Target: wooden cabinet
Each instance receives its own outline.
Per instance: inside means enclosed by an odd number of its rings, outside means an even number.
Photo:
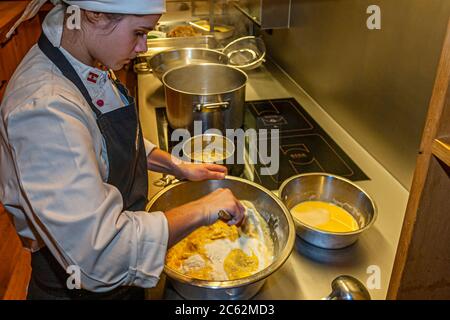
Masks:
[[[450,134],[450,19],[445,40],[421,145],[407,209],[393,270],[388,295],[388,299],[450,299]]]

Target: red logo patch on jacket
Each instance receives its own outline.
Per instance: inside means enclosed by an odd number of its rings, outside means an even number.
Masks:
[[[87,79],[87,81],[91,82],[95,84],[97,83],[97,80],[99,76],[98,74],[91,72],[89,72]]]

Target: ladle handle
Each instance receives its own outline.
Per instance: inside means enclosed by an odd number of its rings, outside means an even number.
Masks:
[[[232,218],[231,214],[224,210],[220,210],[218,213],[220,219],[226,222],[230,221]]]
[[[160,179],[154,182],[153,183],[153,184],[155,187],[164,188],[178,181],[174,176],[172,176],[164,174]]]
[[[370,294],[366,287],[357,279],[351,276],[343,275],[336,278],[332,281],[332,292],[326,297],[322,300],[371,300]]]

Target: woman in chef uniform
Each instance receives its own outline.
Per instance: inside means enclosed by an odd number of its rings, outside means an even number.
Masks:
[[[10,82],[1,105],[0,142],[0,200],[13,216],[16,228],[25,245],[32,250],[32,275],[28,290],[28,299],[127,299],[143,297],[143,289],[156,286],[163,268],[167,249],[198,227],[216,222],[220,209],[232,213],[230,224],[240,224],[244,215],[244,208],[228,189],[220,189],[198,200],[166,212],[144,212],[147,201],[147,169],[171,174],[187,180],[224,179],[226,172],[223,166],[173,162],[169,154],[158,149],[143,137],[134,100],[123,86],[114,79],[106,69],[118,70],[131,61],[140,52],[146,52],[146,35],[155,25],[165,9],[164,0],[126,0],[71,1],[65,0],[56,4],[43,23],[43,32],[38,44],[31,49],[17,69]],[[75,5],[80,8],[81,28],[68,27],[68,5]],[[31,2],[20,22],[35,15],[46,0],[36,0]],[[78,274],[82,288],[71,290],[77,284]],[[105,69],[96,68],[99,62]]]

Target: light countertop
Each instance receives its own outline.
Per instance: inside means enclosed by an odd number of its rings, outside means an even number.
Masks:
[[[373,227],[364,233],[355,244],[348,248],[337,250],[324,250],[305,243],[297,237],[293,253],[281,269],[268,278],[264,286],[254,299],[320,299],[331,292],[331,282],[335,277],[345,274],[358,278],[362,283],[366,284],[373,299],[385,299],[388,287],[409,193],[403,186],[338,124],[298,85],[273,63],[268,61],[264,66],[249,73],[249,80],[246,90],[246,100],[272,99],[294,97],[317,122],[371,179],[355,183],[361,187],[374,199],[378,208],[378,218]],[[161,82],[151,74],[139,74],[138,79],[138,99],[144,136],[154,143],[158,143],[155,111],[155,107],[164,106],[164,90]],[[149,198],[161,189],[153,187],[153,182],[160,178],[161,174],[149,173]],[[160,287],[164,292],[164,297],[170,299],[180,299],[177,294],[165,286],[163,277]],[[379,288],[372,288],[379,283]],[[380,278],[374,276],[379,272]]]

